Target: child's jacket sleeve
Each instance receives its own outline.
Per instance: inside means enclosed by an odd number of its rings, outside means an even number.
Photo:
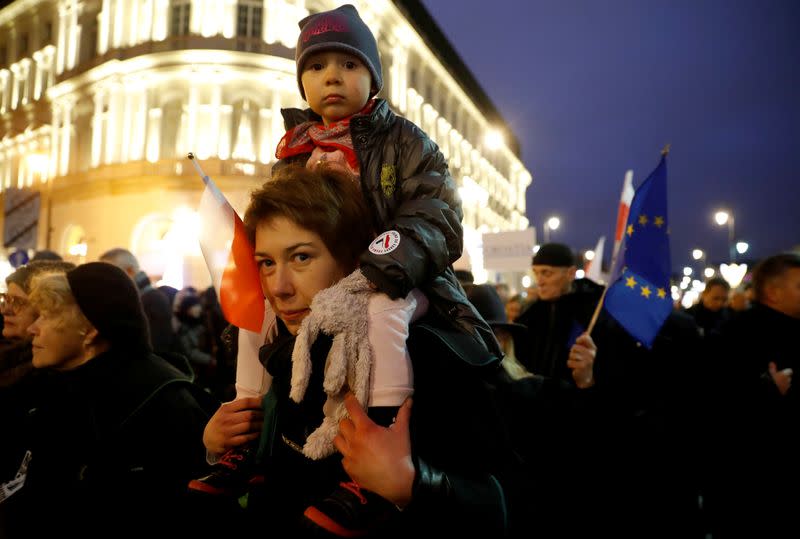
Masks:
[[[416,126],[409,122],[403,125],[396,157],[397,191],[394,195],[396,209],[390,219],[386,220],[386,231],[392,230],[399,233],[399,243],[391,250],[370,248],[363,253],[360,260],[362,271],[369,280],[394,299],[405,296],[413,289],[432,280],[461,256],[463,246],[462,213],[460,197],[455,183],[449,172],[445,159],[436,144],[432,141]]]

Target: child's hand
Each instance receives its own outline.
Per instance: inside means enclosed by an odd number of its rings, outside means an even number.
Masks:
[[[219,455],[233,448],[258,439],[261,431],[263,419],[263,413],[261,409],[261,397],[250,397],[236,400],[223,404],[213,415],[206,426],[203,436],[203,441],[206,448],[210,453]]]

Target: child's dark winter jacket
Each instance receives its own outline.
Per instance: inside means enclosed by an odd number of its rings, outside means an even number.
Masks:
[[[385,100],[377,99],[370,113],[354,115],[350,122],[353,145],[359,162],[362,192],[372,211],[374,229],[379,232],[393,230],[399,233],[400,240],[396,248],[384,254],[375,254],[365,249],[360,260],[362,272],[381,290],[393,298],[404,297],[414,288],[420,288],[429,299],[432,310],[440,317],[454,322],[459,329],[471,335],[488,350],[500,357],[501,353],[489,326],[469,302],[454,274],[452,264],[462,255],[463,241],[461,201],[444,157],[435,143],[415,124],[393,113]],[[286,130],[308,121],[322,121],[311,109],[283,109]],[[309,158],[307,153],[285,161],[304,163]]]

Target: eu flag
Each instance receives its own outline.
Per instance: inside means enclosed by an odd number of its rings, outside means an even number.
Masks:
[[[660,163],[636,191],[631,205],[625,235],[625,246],[622,255],[622,270],[607,291],[604,304],[606,311],[620,323],[629,334],[649,348],[673,307],[670,291],[670,274],[671,264],[667,210],[667,183],[666,152],[662,157]]]

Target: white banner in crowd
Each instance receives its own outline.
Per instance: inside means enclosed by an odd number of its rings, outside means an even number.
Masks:
[[[526,229],[493,233],[486,233],[482,234],[483,248],[483,260],[485,269],[497,271],[516,271],[523,272],[529,269],[532,262],[533,248],[535,244],[535,229],[530,227]]]

